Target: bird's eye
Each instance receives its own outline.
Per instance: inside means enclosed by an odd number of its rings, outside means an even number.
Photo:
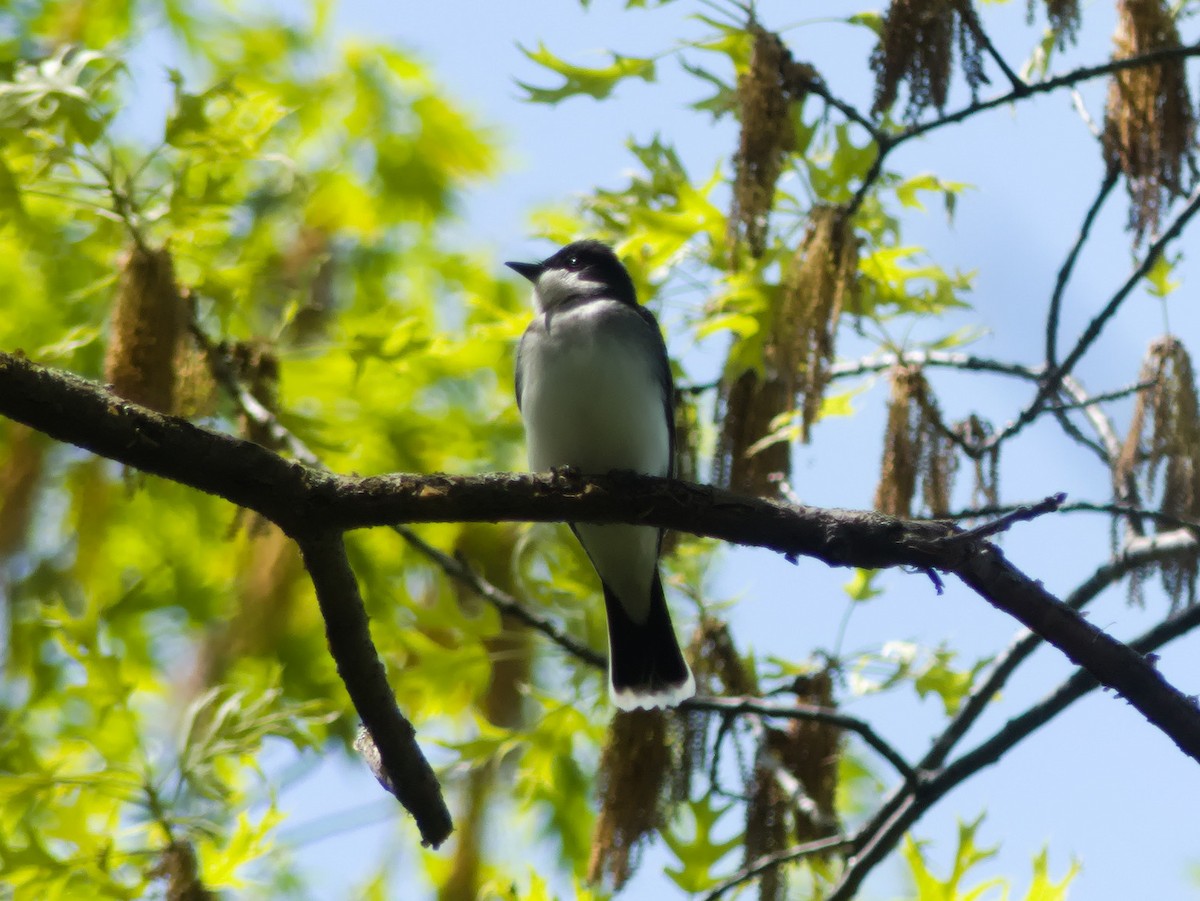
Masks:
[[[573,270],[579,268],[579,260],[577,256],[572,255],[568,258],[567,263],[568,268]]]

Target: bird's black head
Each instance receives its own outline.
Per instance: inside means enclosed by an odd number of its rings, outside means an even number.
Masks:
[[[597,240],[582,240],[567,245],[540,263],[509,262],[505,264],[523,276],[535,285],[539,306],[548,309],[558,306],[569,300],[582,297],[604,297],[633,305],[637,303],[633,282],[625,268],[609,246]]]

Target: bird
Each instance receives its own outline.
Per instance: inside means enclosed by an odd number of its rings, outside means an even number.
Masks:
[[[637,301],[633,280],[610,246],[592,239],[572,242],[539,263],[509,262],[505,264],[533,284],[534,317],[521,338],[516,357],[516,398],[526,432],[529,467],[536,472],[568,467],[588,476],[624,471],[667,477],[674,475],[673,384],[664,340],[655,316]],[[610,696],[618,709],[673,707],[695,694],[695,680],[680,648],[667,608],[659,568],[663,530],[641,525],[575,523],[570,525],[599,576],[607,613]]]

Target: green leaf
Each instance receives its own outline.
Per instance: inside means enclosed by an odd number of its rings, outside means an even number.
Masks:
[[[958,654],[943,647],[936,650],[927,664],[914,670],[914,688],[922,699],[930,693],[937,695],[942,701],[945,712],[948,717],[956,714],[962,702],[972,689],[976,677],[991,661],[990,657],[979,660],[968,670],[956,670],[950,665]]]
[[[686,808],[692,831],[690,836],[683,835],[677,824],[662,830],[661,834],[666,845],[673,852],[680,863],[679,867],[667,866],[666,873],[682,890],[689,892],[700,892],[716,884],[718,878],[712,874],[712,868],[731,852],[741,845],[743,838],[740,834],[722,842],[713,838],[716,825],[723,815],[733,808],[733,803],[720,807],[709,796],[700,799],[687,801]]]
[[[922,192],[938,192],[942,196],[948,219],[952,221],[958,195],[971,186],[964,182],[944,181],[932,173],[923,173],[905,180],[896,185],[895,193],[902,206],[924,211],[925,207],[919,195]]]
[[[16,221],[19,222],[25,219],[26,214],[22,203],[20,186],[7,162],[0,155],[0,224]]]
[[[861,569],[856,569],[853,577],[843,587],[850,599],[859,602],[871,600],[884,592],[875,586],[875,579],[879,574],[879,570]]]
[[[538,48],[534,50],[519,48],[528,59],[563,77],[563,84],[557,88],[541,88],[517,81],[518,86],[527,92],[526,102],[554,104],[573,96],[586,95],[598,100],[608,97],[621,81],[630,78],[638,78],[647,82],[654,82],[656,75],[654,59],[648,58],[626,57],[615,53],[611,54],[612,63],[605,67],[589,68],[570,64],[553,54],[544,44],[539,42]]]
[[[923,844],[906,835],[902,849],[902,855],[909,866],[916,890],[916,901],[974,901],[993,888],[1004,885],[1004,880],[997,878],[987,880],[969,889],[962,888],[963,880],[972,868],[997,854],[998,846],[988,849],[979,848],[975,842],[975,837],[984,817],[982,813],[976,820],[969,823],[958,822],[958,842],[951,874],[944,880],[935,876],[928,866],[923,855]]]
[[[883,16],[877,11],[872,10],[870,11],[865,11],[852,15],[845,20],[848,24],[865,27],[872,31],[877,37],[881,37],[883,33]]]
[[[717,33],[717,37],[691,43],[696,49],[718,53],[726,57],[732,65],[735,73],[740,75],[749,69],[754,43],[754,35],[749,29],[739,26],[733,26],[702,14],[695,14],[692,18],[714,29]]]
[[[1176,255],[1174,259],[1169,259],[1165,253],[1160,253],[1145,276],[1148,293],[1155,298],[1165,298],[1180,287],[1181,281],[1170,278],[1175,267],[1182,258],[1182,253]]]
[[[120,62],[95,50],[76,50],[68,45],[37,64],[17,62],[12,81],[0,82],[0,130],[23,131],[33,128],[62,129],[69,138],[91,145],[100,135],[113,111],[103,105],[102,98],[117,72],[124,68]]]
[[[1022,901],[1065,901],[1069,885],[1081,870],[1078,861],[1073,861],[1062,879],[1056,882],[1049,877],[1048,848],[1043,848],[1033,860],[1033,879],[1029,889]]]
[[[735,87],[704,68],[690,64],[685,60],[681,60],[681,65],[685,71],[714,88],[714,93],[702,100],[691,103],[691,109],[711,114],[714,121],[734,112],[737,108],[737,97]]]

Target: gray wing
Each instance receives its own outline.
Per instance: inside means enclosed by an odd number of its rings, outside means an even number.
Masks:
[[[519,412],[521,410],[523,389],[524,352],[531,333],[537,324],[536,318],[527,328],[523,334],[518,346],[516,354],[514,376],[516,400]]]
[[[676,449],[674,395],[673,382],[668,355],[660,327],[654,314],[644,306],[637,304],[632,307],[647,326],[656,352],[655,371],[662,389],[665,419],[667,424],[669,443],[668,477],[674,477]]]

